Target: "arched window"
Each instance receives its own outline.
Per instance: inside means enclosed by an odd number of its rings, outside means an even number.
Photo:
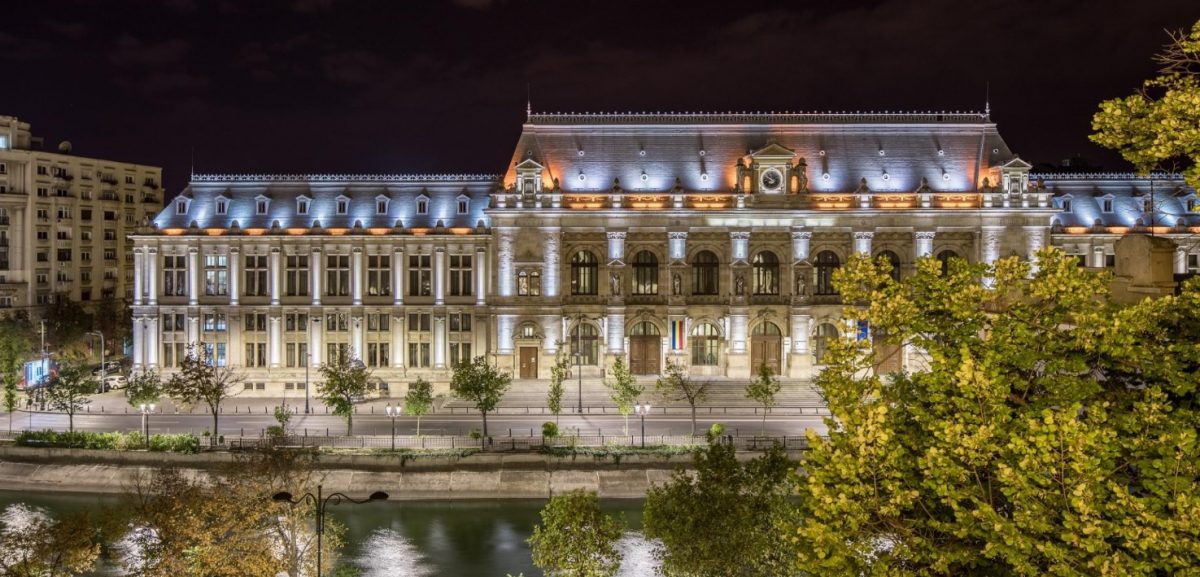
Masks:
[[[631,294],[638,295],[658,295],[658,280],[659,274],[657,257],[649,251],[643,250],[636,254],[633,261],[634,275],[634,282]]]
[[[761,251],[755,255],[752,262],[754,271],[754,283],[753,288],[754,294],[763,295],[779,295],[779,278],[780,274],[779,261],[775,254],[770,251]]]
[[[596,295],[598,286],[598,260],[592,252],[585,250],[581,250],[574,255],[571,262],[571,290],[573,295]]]
[[[693,328],[691,334],[691,364],[697,366],[714,366],[718,364],[720,343],[721,341],[718,329],[712,323],[702,323]]]
[[[942,275],[944,276],[948,274],[950,266],[950,260],[960,258],[955,251],[946,249],[938,253],[936,257],[941,263],[941,267]]]
[[[660,335],[658,328],[652,323],[645,321],[643,321],[636,324],[632,329],[630,335],[633,336],[656,336]]]
[[[816,364],[822,364],[827,349],[832,340],[838,338],[839,333],[835,325],[828,323],[821,323],[817,328],[813,338],[813,351]]]
[[[840,260],[837,255],[830,251],[822,251],[817,256],[815,265],[817,276],[814,294],[819,295],[832,295],[837,294],[832,282],[833,273],[840,265]]]
[[[884,250],[876,255],[876,260],[885,260],[890,266],[890,276],[895,281],[900,281],[900,258],[895,252],[888,250]]]
[[[780,336],[781,334],[780,328],[774,323],[768,321],[757,324],[752,332],[752,336]]]
[[[719,263],[715,254],[710,251],[704,250],[697,253],[692,261],[693,284],[692,295],[719,295]]]
[[[579,322],[574,329],[571,342],[572,350],[572,364],[596,365],[599,355],[599,338],[598,331],[594,325]]]

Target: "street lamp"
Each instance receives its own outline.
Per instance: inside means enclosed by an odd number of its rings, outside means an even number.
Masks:
[[[101,331],[90,331],[88,335],[97,335],[100,339],[100,374],[101,380],[100,387],[100,392],[104,392],[106,375],[105,354],[105,345],[104,336]]]
[[[312,500],[316,510],[317,558],[317,577],[322,577],[322,542],[324,527],[324,516],[326,508],[331,502],[335,505],[345,501],[355,504],[364,504],[370,502],[387,500],[389,496],[386,492],[376,491],[366,498],[361,500],[352,498],[342,493],[334,493],[327,496],[322,496],[322,486],[318,485],[316,495],[306,493],[295,499],[292,494],[285,491],[274,494],[272,499],[277,502],[286,502],[292,505],[297,505],[308,499]]]
[[[639,403],[635,405],[635,413],[639,415],[641,426],[641,447],[645,448],[645,417],[650,412],[651,406],[648,402],[644,404]]]
[[[390,404],[385,407],[385,412],[391,419],[392,426],[391,435],[391,449],[394,453],[395,449],[396,425],[396,418],[402,415],[402,411],[401,407],[394,407]]]
[[[305,414],[310,414],[310,390],[309,373],[313,355],[310,349],[311,337],[310,342],[305,345]],[[320,319],[317,315],[310,318],[310,323],[317,326],[311,327],[315,330],[319,330],[319,323]]]
[[[150,445],[149,438],[150,440],[149,427],[149,416],[155,409],[155,403],[148,404],[142,403],[139,408],[142,415],[142,426],[145,443],[145,447],[148,451]]]

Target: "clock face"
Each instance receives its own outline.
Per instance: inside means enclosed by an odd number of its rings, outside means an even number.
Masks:
[[[760,181],[761,188],[766,191],[776,191],[782,186],[782,174],[777,169],[768,169],[762,173]]]

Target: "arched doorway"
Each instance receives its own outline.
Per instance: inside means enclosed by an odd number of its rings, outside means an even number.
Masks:
[[[660,361],[662,341],[658,328],[650,322],[644,321],[635,324],[630,334],[630,355],[629,360],[631,372],[636,375],[656,375],[660,373]]]
[[[780,374],[781,367],[780,358],[780,353],[782,346],[782,337],[780,329],[777,325],[769,321],[764,321],[754,328],[751,338],[751,372],[756,374],[760,367],[765,364],[776,375]]]

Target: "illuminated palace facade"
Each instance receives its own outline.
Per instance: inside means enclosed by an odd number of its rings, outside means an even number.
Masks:
[[[1177,240],[1176,273],[1194,271],[1199,263],[1190,235],[1200,230],[1200,218],[1189,215],[1196,196],[1175,177],[1147,179],[1124,175],[1036,175],[1010,150],[987,113],[775,114],[661,114],[529,114],[504,175],[196,175],[182,194],[134,237],[134,366],[171,372],[193,342],[208,349],[218,363],[243,367],[251,390],[277,395],[305,388],[308,371],[344,347],[370,367],[379,381],[394,386],[423,377],[444,388],[454,363],[480,354],[521,379],[548,379],[552,362],[563,346],[586,378],[596,378],[620,354],[638,375],[659,376],[668,362],[683,363],[694,376],[745,380],[762,363],[789,379],[809,379],[819,367],[826,342],[846,330],[831,273],[855,253],[887,258],[901,277],[923,256],[989,262],[1012,254],[1028,259],[1046,244],[1059,245],[1090,267],[1112,266],[1112,245],[1121,234],[1150,229]],[[901,368],[916,360],[911,351],[880,346],[886,370]]]

